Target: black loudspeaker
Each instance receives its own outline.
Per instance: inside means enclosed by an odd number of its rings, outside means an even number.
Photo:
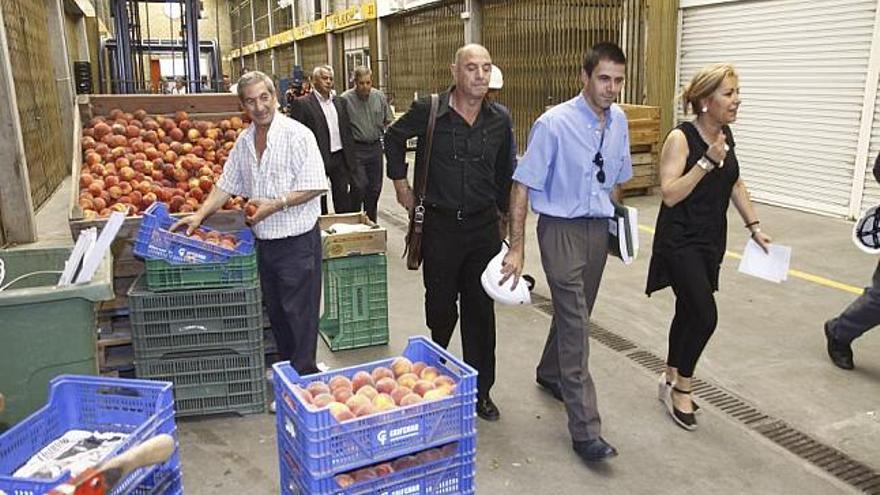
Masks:
[[[75,61],[73,64],[73,69],[76,94],[90,94],[93,92],[92,88],[93,88],[90,62],[86,61]]]

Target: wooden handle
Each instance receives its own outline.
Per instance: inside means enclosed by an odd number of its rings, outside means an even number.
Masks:
[[[112,459],[103,465],[99,470],[106,471],[116,469],[120,469],[120,479],[136,469],[143,467],[161,463],[169,459],[173,453],[175,448],[175,443],[173,437],[167,434],[159,434],[136,446],[124,453]]]
[[[2,393],[0,393],[0,412],[3,412],[5,408],[5,399]]]

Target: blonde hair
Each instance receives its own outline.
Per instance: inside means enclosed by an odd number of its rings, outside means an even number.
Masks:
[[[682,92],[679,96],[681,100],[684,112],[686,115],[689,105],[694,114],[699,114],[701,110],[701,100],[709,96],[716,91],[725,79],[730,76],[738,79],[738,75],[733,65],[728,63],[716,63],[704,67],[695,74],[688,85],[684,88]]]

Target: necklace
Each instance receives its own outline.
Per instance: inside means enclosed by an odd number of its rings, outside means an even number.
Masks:
[[[697,131],[699,135],[706,145],[710,146],[716,139],[707,139],[705,134],[698,120],[694,118],[693,124]],[[721,132],[718,133],[721,134]]]

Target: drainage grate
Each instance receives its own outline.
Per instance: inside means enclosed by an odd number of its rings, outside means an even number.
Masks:
[[[764,413],[744,400],[716,385],[701,379],[693,379],[693,394],[702,401],[709,404],[776,444],[851,486],[870,495],[880,495],[880,472],[852,458],[840,451],[816,440],[779,419]],[[630,340],[591,322],[590,335],[592,339],[624,355],[652,373],[660,373],[665,367],[665,361],[651,352],[641,349]],[[532,294],[533,308],[553,317],[552,299],[537,294]],[[408,226],[406,220],[381,211],[383,221],[404,229]]]

